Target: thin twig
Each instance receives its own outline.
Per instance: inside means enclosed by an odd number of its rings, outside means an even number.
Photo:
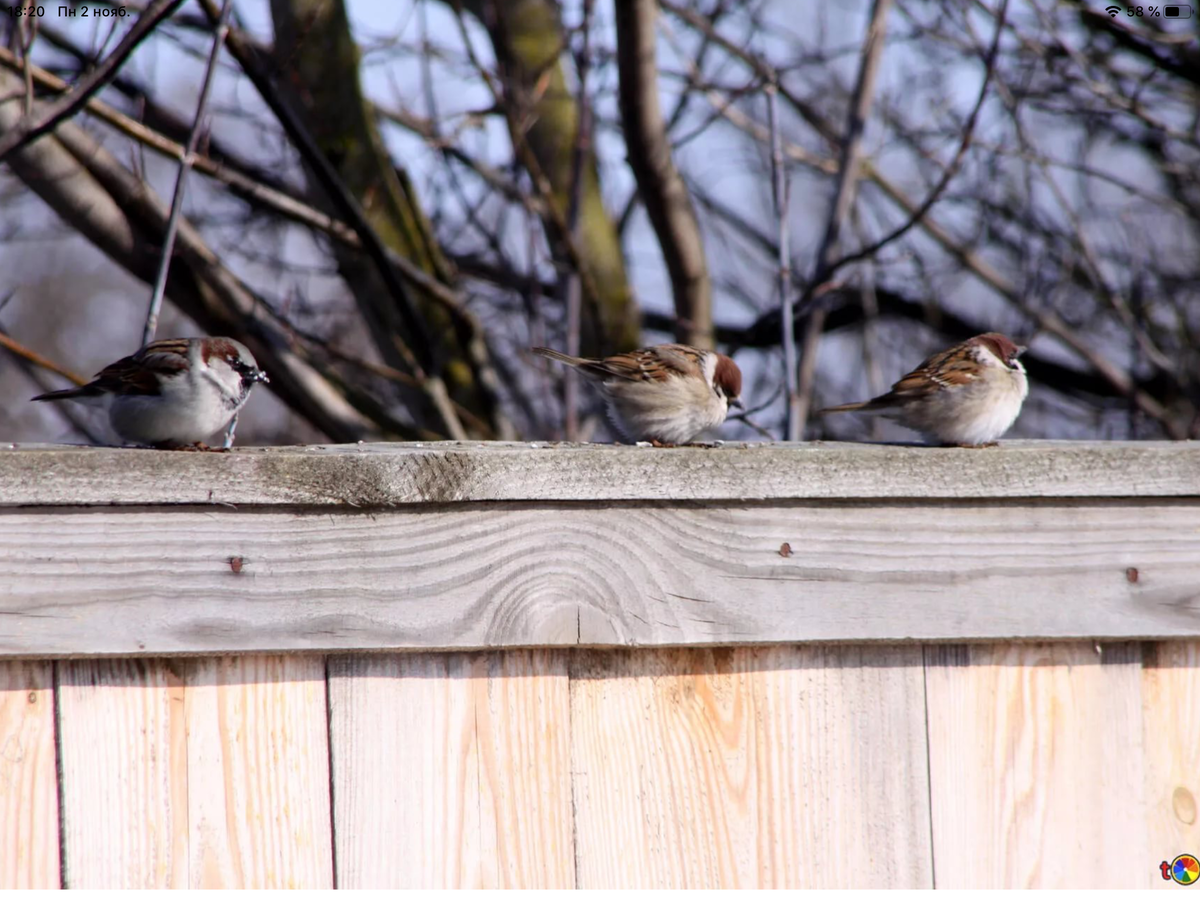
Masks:
[[[143,330],[141,345],[145,346],[154,339],[164,295],[182,207],[186,180],[192,167],[219,54],[228,32],[228,21],[232,8],[232,0],[224,0],[210,52],[186,147],[178,171],[158,269]]]
[[[864,267],[861,291],[863,316],[862,335],[863,366],[866,376],[869,396],[874,397],[883,394],[885,387],[877,353],[879,310],[876,289],[876,273],[874,263],[868,262]],[[878,441],[881,437],[881,420],[875,416],[871,416],[869,425],[871,438]]]
[[[2,330],[0,330],[0,346],[7,350],[14,355],[36,366],[59,375],[67,379],[77,386],[82,386],[88,382],[77,374],[19,343]]]
[[[31,51],[32,45],[36,35],[38,19],[35,17],[27,16],[19,20],[19,26],[22,33],[20,43],[22,59],[24,70],[23,74],[25,82],[24,114],[27,118],[32,116],[34,99]]]
[[[1050,166],[1028,134],[1019,114],[1017,101],[1012,91],[1002,78],[997,75],[997,93],[1008,109],[1018,138],[1023,149],[1032,151],[1029,162],[1038,168],[1044,181],[1054,195],[1071,226],[1070,233],[1087,265],[1091,281],[1087,288],[1098,288],[1124,326],[1128,329],[1139,349],[1148,361],[1178,384],[1180,379],[1171,359],[1155,344],[1142,323],[1138,321],[1127,301],[1107,280],[1100,264],[1099,256],[1088,236],[1086,226],[1050,170]],[[1003,5],[998,15],[1004,15]]]
[[[490,92],[496,107],[505,117],[515,158],[526,171],[540,200],[540,211],[546,231],[561,243],[570,263],[579,273],[582,294],[600,316],[604,307],[597,283],[585,254],[567,226],[567,217],[556,198],[553,186],[526,135],[526,128],[518,118],[511,97],[506,97],[497,78],[481,61],[471,41],[461,3],[454,3],[459,33],[471,65]]]
[[[777,280],[781,310],[782,341],[784,352],[786,403],[784,440],[798,440],[802,429],[797,378],[797,356],[794,327],[794,312],[792,299],[788,217],[790,194],[790,185],[784,164],[777,105],[778,88],[774,80],[766,87],[771,138],[772,189],[778,227],[777,268]]]
[[[860,67],[852,98],[841,155],[837,188],[819,253],[815,273],[799,303],[799,313],[807,318],[798,379],[796,414],[799,423],[798,432],[802,432],[814,391],[817,352],[826,316],[825,306],[816,304],[818,292],[828,289],[830,281],[828,275],[841,229],[854,203],[861,168],[860,151],[864,129],[874,98],[874,83],[885,43],[886,19],[892,0],[875,0],[860,59]]]
[[[873,256],[885,247],[904,235],[915,225],[921,221],[941,196],[958,171],[972,142],[976,124],[994,74],[995,64],[1006,16],[1008,0],[1002,0],[998,11],[994,36],[986,56],[984,76],[976,102],[965,124],[961,141],[954,157],[937,184],[902,224],[891,232],[868,246],[845,256],[830,264],[825,274],[826,279],[844,266]]]
[[[580,210],[582,203],[584,174],[590,142],[591,112],[587,94],[587,86],[590,67],[590,35],[594,0],[584,0],[582,14],[582,49],[576,60],[578,79],[578,122],[576,139],[572,151],[566,227],[571,240],[579,242]],[[581,273],[577,266],[568,266],[562,284],[562,294],[566,315],[566,353],[572,356],[579,356],[581,339],[582,297]],[[568,367],[564,375],[564,417],[565,439],[569,441],[579,440],[579,378],[573,367]]]
[[[983,283],[1036,322],[1040,329],[1052,334],[1069,347],[1107,382],[1121,396],[1133,396],[1143,411],[1161,422],[1171,437],[1180,438],[1186,433],[1182,426],[1171,419],[1163,405],[1147,391],[1139,387],[1135,379],[1094,348],[1093,343],[1054,313],[1031,306],[1012,282],[975,250],[956,238],[931,215],[916,216],[919,206],[897,184],[880,172],[867,160],[862,160],[864,176],[868,178],[931,238]],[[661,5],[713,39],[720,46],[761,76],[772,71],[769,65],[742,45],[723,36],[702,16],[670,0],[660,0]],[[1124,99],[1109,88],[1090,79],[1077,53],[1067,48],[1084,72],[1085,83],[1098,95],[1110,101],[1117,108],[1138,118],[1156,133],[1185,142],[1190,142],[1189,135],[1148,114],[1138,103]],[[704,90],[709,102],[736,127],[763,143],[769,139],[768,131],[728,105],[717,91]],[[826,141],[835,139],[834,128],[813,106],[782,86],[779,93]],[[834,167],[831,161],[788,142],[783,149],[788,157],[822,172],[830,172]],[[1014,31],[1024,48],[1046,59],[1052,52]],[[993,15],[987,4],[979,3],[981,9]],[[693,83],[699,83],[699,78],[693,72]]]
[[[181,4],[184,0],[153,0],[111,54],[90,73],[79,81],[74,90],[45,107],[38,116],[24,118],[0,138],[0,162],[4,161],[11,153],[52,129],[62,120],[69,117],[79,109],[114,76],[121,65],[140,42]]]
[[[310,205],[306,200],[249,176],[247,167],[219,161],[195,152],[192,157],[192,169],[232,187],[232,192],[257,208],[265,208],[291,221],[322,232],[346,247],[362,250],[363,246],[358,234],[347,224]],[[89,112],[127,136],[171,159],[181,162],[186,152],[184,146],[155,130],[127,116],[100,100],[92,97],[85,106]],[[470,316],[463,307],[463,299],[451,289],[390,248],[386,248],[387,257],[400,276],[414,283],[442,305],[457,320]],[[41,85],[57,91],[67,90],[69,85],[51,73],[34,65],[33,77]],[[20,61],[5,48],[0,47],[0,64],[20,72]],[[477,329],[479,324],[472,319],[471,326]]]
[[[363,249],[358,234],[345,223],[313,207],[301,198],[256,180],[248,174],[248,167],[213,160],[198,153],[193,155],[193,168],[229,186],[234,194],[259,209],[267,209],[289,220],[326,234],[342,245],[359,251]],[[448,312],[458,328],[476,336],[482,334],[482,326],[476,317],[466,309],[463,299],[454,291],[390,248],[386,248],[388,259],[400,276],[422,289]],[[185,148],[171,139],[117,111],[100,100],[93,98],[87,102],[87,111],[126,135],[176,161],[183,160]],[[69,86],[55,75],[33,65],[33,76],[39,85],[58,91],[67,90]],[[0,64],[19,72],[21,62],[9,51],[0,46]],[[454,405],[461,415],[461,407]]]
[[[1034,308],[1021,296],[1014,284],[978,252],[956,238],[930,214],[918,219],[914,214],[920,207],[899,186],[870,164],[870,160],[862,160],[864,174],[930,237],[983,283],[1036,322],[1040,329],[1052,334],[1069,347],[1107,382],[1121,396],[1133,396],[1145,413],[1161,422],[1171,436],[1178,439],[1184,435],[1183,427],[1171,419],[1162,404],[1146,390],[1140,387],[1131,375],[1114,364],[1089,341],[1054,312]],[[770,66],[745,48],[717,33],[703,17],[669,0],[660,0],[663,6],[706,34],[711,34],[714,41],[761,75],[771,71]],[[768,131],[729,104],[718,92],[708,89],[701,91],[713,106],[732,124],[762,143],[769,140]],[[834,134],[832,126],[815,108],[781,86],[780,94],[823,137],[830,140]],[[790,142],[783,147],[786,156],[825,174],[837,169],[832,161]],[[1136,115],[1157,131],[1185,141],[1188,137],[1115,97],[1105,94],[1121,109]],[[1027,48],[1045,54],[1044,48],[1033,47],[1023,38]],[[698,73],[692,72],[694,83],[699,85]]]
[[[748,417],[748,414],[740,414],[735,416],[729,416],[726,421],[734,421],[741,422],[757,432],[768,440],[774,441],[775,437],[770,431],[762,427]]]

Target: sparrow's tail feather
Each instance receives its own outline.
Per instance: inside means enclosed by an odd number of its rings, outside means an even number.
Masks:
[[[533,354],[573,366],[578,366],[587,362],[586,360],[568,355],[551,348],[541,347],[534,347],[530,349]]]
[[[73,399],[83,399],[101,396],[101,392],[91,384],[79,387],[60,390],[44,393],[31,398],[31,401],[55,401]]]
[[[836,406],[824,408],[817,411],[817,415],[831,413],[853,411],[873,411],[881,408],[885,405],[878,402],[879,398],[871,400],[844,404]]]
[[[629,372],[612,369],[604,360],[590,359],[571,356],[550,348],[536,347],[531,349],[531,353],[571,366],[584,375],[602,380],[616,377],[624,379],[631,379]]]

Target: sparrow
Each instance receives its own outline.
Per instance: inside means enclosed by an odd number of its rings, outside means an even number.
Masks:
[[[992,332],[979,335],[926,359],[914,370],[895,383],[889,392],[871,400],[821,409],[818,414],[851,411],[878,412],[897,420],[903,425],[943,444],[973,447],[991,445],[1015,423],[1028,390],[1027,374],[1018,357],[1025,349],[1002,334]]]
[[[569,365],[598,382],[614,424],[630,439],[669,445],[687,443],[698,434],[723,424],[730,406],[742,408],[739,398],[742,382],[741,370],[732,359],[720,353],[679,344],[663,344],[599,359],[573,357],[552,349],[540,347],[532,348],[534,354]]]
[[[80,387],[46,393],[33,397],[33,401],[73,400],[106,408],[114,431],[126,442],[172,449],[209,449],[201,442],[219,430],[231,426],[255,383],[269,381],[246,346],[233,339],[218,337],[164,339],[155,341],[100,371],[92,382]]]

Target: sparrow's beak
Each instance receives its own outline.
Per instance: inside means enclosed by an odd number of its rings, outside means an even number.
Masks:
[[[738,398],[733,398],[728,401],[728,406],[736,408],[740,410],[745,410],[744,403]]]

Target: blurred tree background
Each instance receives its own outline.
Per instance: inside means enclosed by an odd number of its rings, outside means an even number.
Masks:
[[[1200,437],[1200,50],[1195,23],[1121,5],[1115,18],[1098,5],[1048,0],[816,2],[812,0],[236,0],[189,182],[158,336],[219,333],[244,340],[273,379],[242,414],[241,443],[410,439],[610,438],[596,393],[526,355],[531,343],[602,355],[669,339],[722,348],[743,366],[753,421],[776,437],[786,435],[785,331],[794,339],[798,387],[792,402],[807,438],[912,439],[903,429],[853,416],[822,421],[809,410],[878,393],[930,352],[977,333],[999,329],[1025,344],[1033,392],[1011,436],[1114,439]],[[141,16],[166,15],[98,89],[41,136],[0,156],[0,435],[7,440],[106,440],[102,422],[87,409],[27,403],[32,393],[68,384],[57,368],[86,376],[139,346],[174,185],[218,19],[220,0],[156,0],[107,17],[103,3],[49,7],[33,18],[0,12],[0,152],[111,55]],[[722,437],[760,439],[746,423],[729,422]]]

